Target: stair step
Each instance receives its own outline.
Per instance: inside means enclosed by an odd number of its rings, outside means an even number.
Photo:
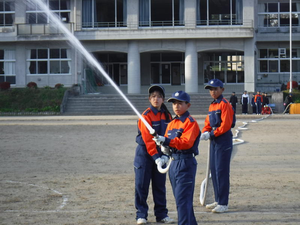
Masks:
[[[69,96],[65,109],[64,115],[135,115],[134,111],[123,97],[119,95],[107,94],[108,95],[103,94],[99,95],[91,95]],[[193,115],[206,115],[208,110],[209,105],[212,101],[210,94],[191,94],[191,106],[189,112]],[[134,106],[138,112],[143,113],[150,104],[148,99],[148,95],[129,95],[125,97],[130,101],[130,103]],[[173,113],[172,108],[172,104],[165,101],[165,103],[171,113]],[[241,113],[241,107],[239,104],[237,107],[237,113]],[[229,99],[231,95],[224,95],[225,98]]]

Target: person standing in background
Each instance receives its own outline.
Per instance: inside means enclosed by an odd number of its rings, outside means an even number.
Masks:
[[[269,98],[267,97],[267,93],[264,93],[263,96],[263,105],[265,106],[269,105]]]
[[[256,114],[256,105],[254,100],[255,98],[254,92],[253,95],[251,99],[251,103],[252,111],[253,114]]]
[[[249,94],[248,96],[247,91],[243,91],[245,92],[243,93],[241,98],[242,110],[242,114],[248,114],[248,104],[250,103],[249,98]]]
[[[288,104],[293,103],[292,94],[293,93],[289,93],[288,97],[287,95],[284,101],[284,107],[286,111],[286,113],[289,113],[289,109],[286,110],[286,108],[290,105]]]
[[[257,94],[255,95],[254,102],[256,106],[256,114],[259,115],[261,114],[262,104],[263,101],[262,96],[260,93],[260,91],[257,91]]]
[[[235,113],[236,111],[236,105],[238,101],[238,99],[235,94],[235,92],[232,92],[232,94],[230,98],[230,101],[229,101],[232,106],[234,110]]]

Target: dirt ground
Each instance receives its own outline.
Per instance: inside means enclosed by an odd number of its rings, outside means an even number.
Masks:
[[[41,116],[39,117],[0,117],[0,224],[6,225],[29,224],[87,225],[112,224],[118,225],[125,224],[136,224],[135,218],[134,195],[134,179],[133,160],[136,146],[135,137],[137,133],[136,122],[137,116],[89,116],[83,117]],[[247,122],[246,129],[240,129],[239,137],[246,142],[237,146],[237,153],[231,163],[231,185],[229,211],[223,214],[213,214],[200,205],[199,200],[200,185],[205,176],[208,144],[204,140],[199,144],[200,153],[197,157],[198,165],[194,198],[194,208],[198,224],[300,224],[300,120],[300,115],[273,115],[269,117],[252,115],[243,116],[239,115],[237,119],[237,125],[234,131]],[[170,217],[177,219],[176,207],[169,180],[167,180],[167,198]],[[153,202],[150,194],[148,201],[150,207],[148,224],[157,224],[153,215]],[[204,116],[194,116],[202,129],[204,121]]]

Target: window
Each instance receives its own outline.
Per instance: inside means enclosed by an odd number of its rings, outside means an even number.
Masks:
[[[123,53],[94,53],[94,55],[101,64],[103,68],[106,72],[109,77],[118,85],[126,85],[127,83],[127,54]],[[105,85],[109,84],[108,80],[103,75],[99,73],[100,74],[93,74],[93,76],[87,78],[89,83],[93,83]]]
[[[197,25],[233,25],[242,25],[243,23],[243,0],[222,0],[221,2],[217,0],[197,0]]]
[[[110,27],[126,27],[127,15],[127,0],[82,0],[82,27],[85,28]]]
[[[276,49],[260,49],[259,52],[259,60],[258,58],[259,66],[259,72],[262,73],[275,73],[277,74],[278,72],[285,73],[289,73],[290,71],[290,49],[286,48],[280,48]],[[292,51],[292,63],[293,69],[292,67],[293,72],[299,72],[300,70],[300,48],[293,48]]]
[[[151,69],[151,73],[150,80],[151,84],[163,84],[180,85],[185,83],[184,76],[184,53],[173,52],[169,52],[167,53],[151,53],[150,55]]]
[[[139,3],[139,26],[149,27],[150,26],[183,26],[184,24],[184,0],[163,0],[165,1],[157,0],[140,0]]]
[[[48,74],[70,74],[70,64],[71,60],[68,56],[69,54],[69,50],[67,49],[32,49],[28,51],[28,73],[31,74],[47,75]]]
[[[279,3],[264,3],[264,11],[263,13],[259,13],[259,17],[263,17],[264,23],[263,21],[263,26],[266,27],[280,27],[289,26],[289,17],[290,19],[289,13],[290,9],[289,8],[289,3],[283,3],[277,2]],[[292,3],[292,24],[293,26],[297,26],[299,24],[298,20],[299,16],[299,13],[297,13],[297,7],[298,3]]]
[[[205,57],[209,60],[205,61],[204,62],[204,83],[206,83],[211,79],[220,79],[222,82],[227,83],[243,83],[244,81],[244,57],[242,53],[238,52],[216,52],[212,53],[207,53]]]
[[[46,5],[47,5],[52,12],[56,14],[60,17],[62,22],[69,23],[70,21],[70,11],[71,13],[70,6],[70,0],[44,0]],[[39,7],[37,3],[33,3],[31,2],[27,4],[26,15],[26,22],[30,24],[45,24],[49,22],[48,18],[45,14]]]
[[[8,82],[11,84],[16,84],[15,65],[15,51],[13,50],[0,50],[0,82]]]
[[[0,27],[3,26],[12,26],[14,22],[15,16],[15,5],[14,1],[0,1]]]

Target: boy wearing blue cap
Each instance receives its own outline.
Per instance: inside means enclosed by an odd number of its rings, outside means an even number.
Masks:
[[[185,91],[178,91],[173,93],[171,98],[168,99],[168,102],[172,102],[173,110],[176,115],[175,117],[168,125],[164,136],[160,136],[153,138],[157,145],[162,145],[162,152],[170,156],[173,161],[169,170],[169,176],[177,207],[178,217],[178,225],[196,225],[197,223],[194,213],[193,204],[193,200],[197,162],[194,156],[198,155],[198,148],[201,131],[197,122],[189,113],[188,110],[190,106],[190,97]]]
[[[215,202],[211,204],[206,205],[206,208],[212,209],[212,212],[218,213],[222,213],[228,210],[228,204],[230,181],[229,182],[230,164],[230,160],[233,146],[232,141],[232,135],[231,128],[233,128],[235,124],[235,116],[233,108],[228,101],[224,98],[222,94],[224,90],[222,81],[215,79],[211,79],[205,87],[205,89],[209,89],[210,95],[214,100],[209,107],[209,112],[205,120],[204,126],[200,140],[211,140],[210,145],[210,167],[213,185],[214,188]]]

